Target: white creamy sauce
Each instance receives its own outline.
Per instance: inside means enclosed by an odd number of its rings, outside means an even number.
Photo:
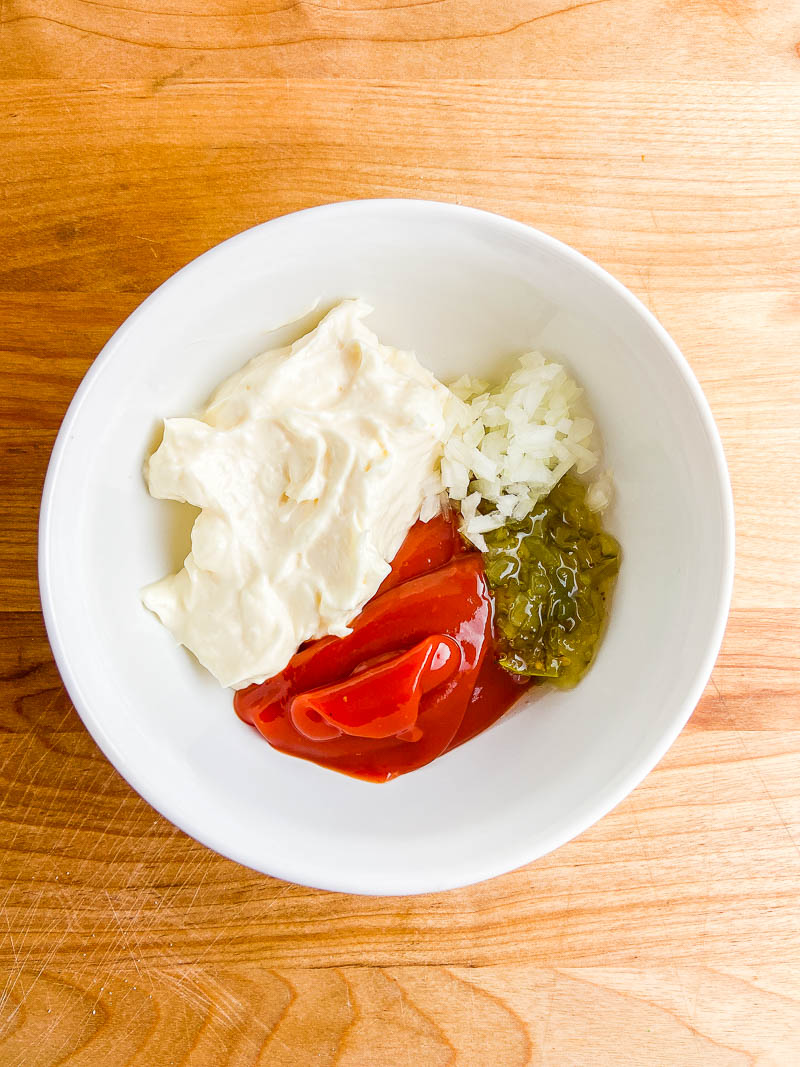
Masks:
[[[361,320],[372,310],[361,301],[345,301],[329,313],[316,329],[290,347],[264,352],[219,386],[205,411],[197,417],[165,419],[163,442],[146,465],[147,486],[154,497],[188,502],[202,509],[192,529],[192,549],[181,571],[145,588],[142,601],[223,685],[241,688],[279,673],[303,641],[331,634],[345,636],[349,623],[377,590],[413,522],[436,514],[441,485],[438,467],[446,431],[444,409],[450,392],[421,366],[413,354],[382,345]]]

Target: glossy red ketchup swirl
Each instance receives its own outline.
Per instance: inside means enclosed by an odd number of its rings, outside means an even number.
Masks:
[[[497,665],[492,646],[492,601],[479,552],[466,552],[451,516],[447,515],[414,526],[394,560],[390,575],[351,625],[353,631],[344,638],[328,637],[302,647],[280,675],[235,694],[234,706],[240,718],[254,726],[278,750],[366,780],[385,781],[422,766],[479,733],[503,714],[526,687]]]

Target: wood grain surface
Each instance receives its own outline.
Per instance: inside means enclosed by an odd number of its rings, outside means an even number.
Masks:
[[[237,0],[4,0],[0,14],[0,426],[0,620],[0,1065],[464,1065],[794,1065],[800,1060],[800,509],[796,470],[800,439],[800,21],[799,0],[457,0],[261,0],[249,6]],[[531,866],[469,889],[418,898],[364,898],[323,893],[258,876],[198,846],[148,807],[101,756],[69,703],[51,657],[39,611],[35,543],[39,499],[50,448],[71,395],[103,343],[148,292],[195,255],[250,224],[313,204],[355,197],[396,195],[462,201],[533,223],[594,257],[645,300],[682,346],[709,397],[728,452],[737,509],[738,564],[732,615],[718,664],[694,717],[664,761],[622,805],[580,838]]]

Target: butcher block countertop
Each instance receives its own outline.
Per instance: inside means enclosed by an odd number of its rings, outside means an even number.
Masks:
[[[791,1065],[800,1062],[800,9],[796,0],[337,0],[208,0],[5,0],[0,15],[0,307],[2,703],[0,707],[0,1065],[440,1065]],[[342,199],[391,196],[435,199],[482,207],[535,225],[591,256],[640,296],[681,346],[710,400],[730,464],[737,515],[737,574],[729,625],[717,666],[692,720],[662,762],[618,808],[576,840],[523,869],[463,890],[413,898],[366,898],[325,893],[260,876],[201,847],[147,806],[102,756],[70,704],[51,656],[40,613],[36,571],[37,512],[49,452],[72,394],[105,341],[147,294],[187,261],[233,233],[285,212]]]

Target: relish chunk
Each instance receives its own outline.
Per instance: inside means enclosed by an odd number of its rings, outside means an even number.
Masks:
[[[485,573],[495,598],[495,623],[500,665],[514,674],[541,678],[563,688],[575,686],[592,662],[602,634],[608,605],[620,564],[620,546],[614,537],[603,530],[600,516],[586,505],[586,486],[575,478],[566,475],[523,521],[510,520],[502,527],[486,534]]]

